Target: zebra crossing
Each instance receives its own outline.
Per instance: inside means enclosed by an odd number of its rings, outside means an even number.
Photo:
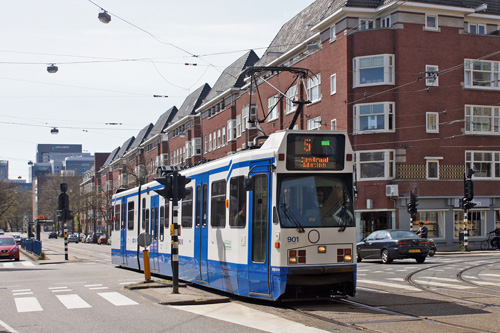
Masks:
[[[31,267],[38,266],[29,261],[19,261],[17,262],[0,262],[0,268],[16,268]]]
[[[99,283],[91,285],[83,285],[84,289],[77,294],[70,288],[66,286],[48,287],[49,289],[35,292],[31,289],[12,289],[11,291],[18,314],[19,313],[36,312],[40,312],[45,310],[44,302],[52,303],[52,299],[48,299],[45,294],[43,298],[44,301],[39,301],[35,294],[50,292],[66,309],[70,310],[92,308],[91,300],[95,300],[94,294],[96,294],[102,299],[115,306],[127,306],[138,305],[139,303],[120,293],[115,291],[105,291],[110,288]],[[86,297],[78,294],[88,294]]]

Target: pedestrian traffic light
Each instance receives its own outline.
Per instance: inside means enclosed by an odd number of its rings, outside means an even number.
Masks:
[[[163,185],[163,189],[155,189],[154,191],[163,197],[167,200],[168,200],[172,199],[173,189],[173,180],[172,175],[168,175],[164,176],[155,178],[156,181],[162,185]]]
[[[186,194],[186,187],[185,187],[190,181],[191,183],[191,178],[185,176],[179,175],[178,174],[177,180],[178,184],[177,185],[177,191],[178,189],[177,197],[178,199],[182,199],[185,198]]]

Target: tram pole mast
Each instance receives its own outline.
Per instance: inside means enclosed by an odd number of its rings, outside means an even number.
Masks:
[[[178,190],[179,186],[178,179],[178,172],[174,170],[172,177],[173,177],[172,186],[172,215],[171,235],[172,239],[171,244],[171,253],[172,275],[172,293],[176,294],[180,293],[178,291],[178,256],[179,252],[178,239],[179,234],[178,213]]]

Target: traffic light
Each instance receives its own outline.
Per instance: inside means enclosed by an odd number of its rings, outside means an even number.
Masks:
[[[418,204],[417,205],[418,200],[417,195],[410,191],[410,201],[407,205],[407,210],[409,214],[413,216],[417,214],[418,210],[417,208]]]
[[[464,181],[464,194],[465,198],[469,201],[472,201],[474,197],[473,183],[471,179],[468,179]]]
[[[163,189],[155,189],[154,191],[163,197],[167,200],[172,199],[173,195],[173,180],[172,175],[165,175],[167,176],[159,177],[155,178],[156,181],[162,185],[163,185]]]
[[[179,175],[178,174],[177,181],[177,190],[178,190],[177,194],[177,198],[179,199],[183,199],[186,195],[186,190],[185,186],[190,182],[191,182],[191,178],[185,176]]]
[[[74,219],[73,211],[68,209],[65,209],[65,220],[66,220],[70,221]]]

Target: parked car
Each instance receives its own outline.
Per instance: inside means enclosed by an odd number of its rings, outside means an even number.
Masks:
[[[87,235],[87,236],[85,240],[86,243],[92,243],[92,235],[91,234]]]
[[[21,235],[19,234],[11,234],[11,235],[15,240],[17,245],[20,245],[21,243]]]
[[[363,259],[381,259],[383,264],[389,264],[395,259],[414,258],[419,264],[424,262],[429,251],[429,243],[427,239],[420,238],[413,232],[402,230],[380,230],[372,233],[357,244],[357,261],[359,262]]]
[[[97,244],[102,245],[100,244],[107,245],[107,237],[106,235],[102,235],[98,238],[97,243]]]
[[[83,233],[81,233],[77,236],[79,236],[79,240],[82,242],[85,242],[86,238],[86,235]]]
[[[68,235],[68,243],[71,242],[79,243],[78,242],[78,236],[75,234],[72,234]]]
[[[49,239],[53,238],[57,239],[58,237],[56,232],[54,231],[53,231],[49,233],[48,237]]]
[[[15,240],[12,236],[1,235],[0,238],[0,259],[13,259],[18,262],[20,257],[19,252],[19,248]]]
[[[101,235],[101,233],[92,233],[91,238],[91,243],[97,243],[99,238]]]

